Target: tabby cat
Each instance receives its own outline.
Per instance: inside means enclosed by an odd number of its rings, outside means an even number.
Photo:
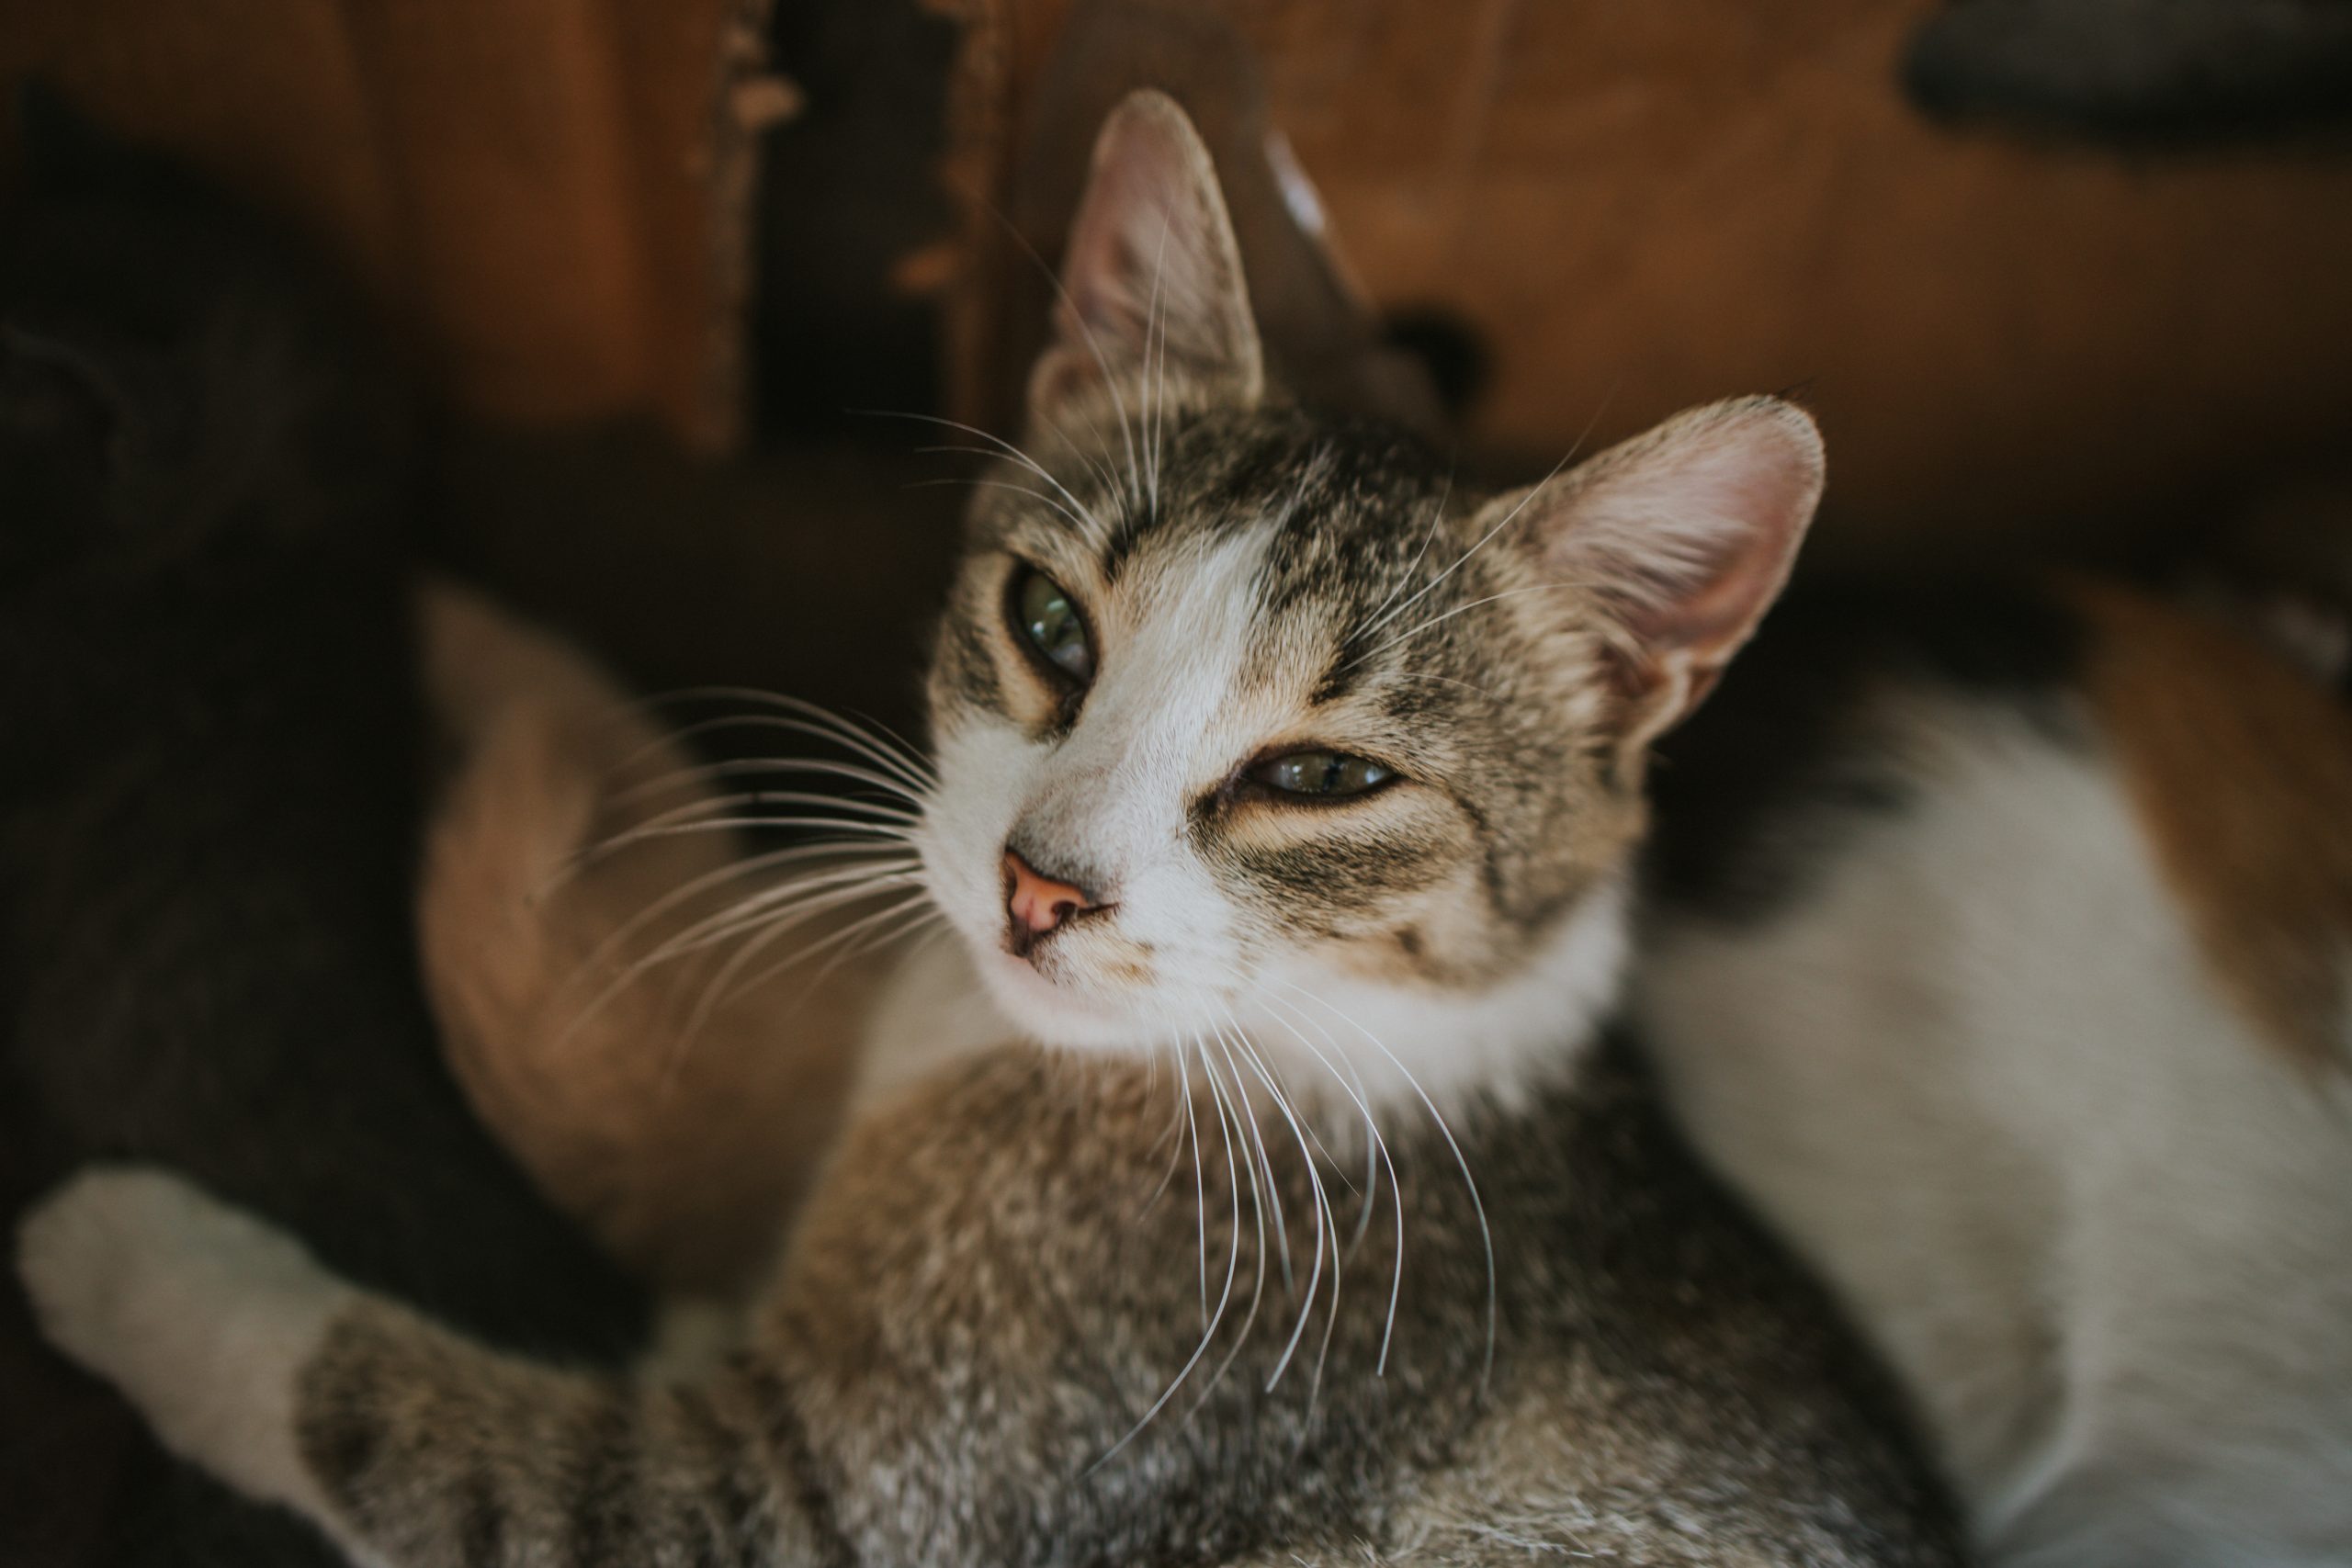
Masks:
[[[2352,1560],[2352,707],[2334,690],[2346,642],[2301,602],[2280,628],[2335,669],[2304,669],[2235,624],[2115,584],[2065,583],[1792,604],[1758,641],[1724,697],[1668,749],[1639,1009],[1676,1108],[1703,1150],[1832,1281],[1909,1384],[1995,1561],[2018,1565],[2321,1564]]]
[[[1632,1068],[1598,1038],[1618,980],[1646,748],[1703,695],[1779,589],[1821,490],[1821,448],[1807,417],[1766,398],[1702,408],[1526,491],[1479,497],[1395,429],[1302,408],[1271,386],[1214,171],[1181,110],[1140,94],[1106,125],[1067,255],[1057,336],[1034,372],[1028,452],[1010,448],[980,493],[928,682],[937,769],[874,744],[870,778],[898,780],[905,804],[866,801],[878,851],[820,886],[905,886],[948,931],[911,949],[872,1017],[853,1122],[791,1234],[740,1353],[693,1382],[624,1382],[498,1352],[331,1273],[279,1232],[156,1169],[85,1174],[23,1227],[20,1265],[55,1342],[125,1390],[169,1444],[251,1494],[295,1507],[372,1564],[1501,1562],[1566,1551],[1672,1563],[1952,1563],[1952,1529],[1871,1373],[1822,1302],[1679,1152]],[[815,877],[738,921],[805,913]]]

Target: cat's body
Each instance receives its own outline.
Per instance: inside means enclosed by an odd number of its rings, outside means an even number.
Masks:
[[[1790,607],[1733,678],[1724,701],[1677,739],[1659,774],[1662,829],[1639,1008],[1679,1113],[1704,1151],[1837,1287],[1907,1382],[1996,1560],[2022,1565],[2317,1564],[2352,1558],[2352,714],[2325,684],[2233,628],[2132,592],[2075,584],[1913,605]]]
[[[46,1185],[93,1156],[165,1160],[305,1236],[341,1269],[509,1341],[571,1353],[625,1350],[638,1312],[632,1291],[545,1207],[473,1119],[441,1065],[416,980],[409,919],[422,769],[404,577],[396,540],[401,458],[380,389],[309,271],[254,224],[169,173],[58,128],[65,141],[0,240],[0,1032],[8,1055],[11,1182]],[[141,1561],[321,1562],[317,1539],[194,1476],[128,1472],[123,1495],[101,1500],[106,1477],[55,1451],[51,1485],[81,1488],[112,1517],[118,1555]]]
[[[449,1064],[478,1113],[546,1191],[636,1275],[673,1297],[736,1297],[764,1277],[786,1220],[839,1131],[856,1045],[883,964],[873,959],[786,964],[694,1021],[711,968],[659,963],[664,946],[751,891],[775,887],[798,862],[766,866],[747,834],[703,830],[695,818],[739,815],[749,803],[728,807],[727,775],[704,772],[650,709],[572,649],[460,589],[435,581],[422,595],[419,629],[427,704],[448,766],[431,806],[417,892],[424,977]],[[753,702],[752,726],[792,716]],[[837,932],[839,922],[795,934],[811,944]]]
[[[839,901],[894,891],[865,930],[934,912],[947,924],[876,1010],[857,1106],[732,1359],[685,1385],[634,1383],[496,1354],[328,1271],[276,1232],[160,1172],[86,1175],[26,1225],[20,1264],[56,1341],[129,1391],[171,1447],[324,1525],[362,1562],[413,1564],[1521,1561],[1531,1552],[1611,1551],[1655,1563],[1952,1563],[1951,1523],[1832,1314],[1690,1164],[1598,1036],[1615,984],[1646,744],[1702,695],[1776,592],[1820,491],[1819,441],[1803,414],[1766,399],[1697,411],[1533,491],[1481,498],[1402,434],[1295,407],[1266,386],[1238,258],[1204,152],[1173,105],[1145,96],[1114,117],[1071,245],[1061,334],[1033,381],[1031,452],[999,464],[982,494],[931,671],[937,772],[875,739],[854,739],[866,795],[834,818],[873,852],[719,915],[777,935]]]
[[[1832,1314],[1687,1159],[1620,1056],[1589,1061],[1516,1116],[1473,1115],[1457,1123],[1493,1232],[1501,1292],[1490,1368],[1485,1251],[1451,1152],[1433,1131],[1392,1143],[1406,1196],[1404,1292],[1382,1377],[1395,1214],[1383,1207],[1348,1258],[1336,1329],[1317,1304],[1278,1382],[1311,1264],[1305,1168],[1277,1150],[1296,1288],[1287,1289],[1238,1142],[1238,1174],[1213,1126],[1199,1193],[1188,1168],[1168,1177],[1177,1086],[1124,1064],[1077,1065],[1022,1046],[974,1055],[863,1118],[811,1204],[744,1354],[692,1389],[629,1392],[546,1371],[525,1374],[383,1303],[346,1314],[304,1371],[304,1444],[328,1506],[384,1561],[525,1561],[533,1542],[553,1561],[895,1562],[1521,1562],[1530,1550],[1583,1551],[1657,1563],[1947,1562],[1921,1526],[1937,1516],[1869,1370],[1848,1353]],[[193,1240],[153,1234],[140,1247],[201,1247],[215,1213],[186,1215]],[[1202,1360],[1156,1420],[1136,1428],[1196,1351]],[[1203,1247],[1208,1310],[1223,1320],[1204,1346]]]

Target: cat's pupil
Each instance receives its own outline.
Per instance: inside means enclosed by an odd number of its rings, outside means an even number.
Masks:
[[[1260,783],[1280,793],[1303,795],[1342,796],[1363,794],[1389,781],[1394,775],[1392,771],[1366,758],[1320,750],[1309,750],[1277,757],[1257,765],[1251,774]]]
[[[1016,591],[1016,617],[1024,635],[1053,665],[1081,682],[1091,679],[1092,656],[1084,624],[1069,594],[1043,573],[1027,570]]]

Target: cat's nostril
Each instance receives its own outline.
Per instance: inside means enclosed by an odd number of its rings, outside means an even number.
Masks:
[[[1079,885],[1042,874],[1017,852],[1008,847],[1002,857],[1009,940],[1015,953],[1024,954],[1037,939],[1050,933],[1080,912],[1098,907],[1095,900]]]

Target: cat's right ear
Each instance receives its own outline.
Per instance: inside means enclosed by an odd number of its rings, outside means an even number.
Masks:
[[[1780,593],[1821,496],[1825,476],[1823,445],[1815,423],[1802,409],[1778,399],[1758,396],[1687,411],[1549,482],[1495,503],[1524,513],[1544,571],[1600,613],[1609,678],[1620,700],[1620,752],[1634,758],[1699,704]]]
[[[1105,396],[1136,412],[1147,386],[1152,400],[1188,389],[1230,403],[1253,404],[1263,391],[1262,355],[1235,235],[1209,152],[1181,107],[1162,93],[1140,90],[1122,101],[1103,125],[1064,258],[1060,296],[1053,317],[1053,339],[1031,374],[1028,400],[1032,422],[1051,424],[1081,400]]]

